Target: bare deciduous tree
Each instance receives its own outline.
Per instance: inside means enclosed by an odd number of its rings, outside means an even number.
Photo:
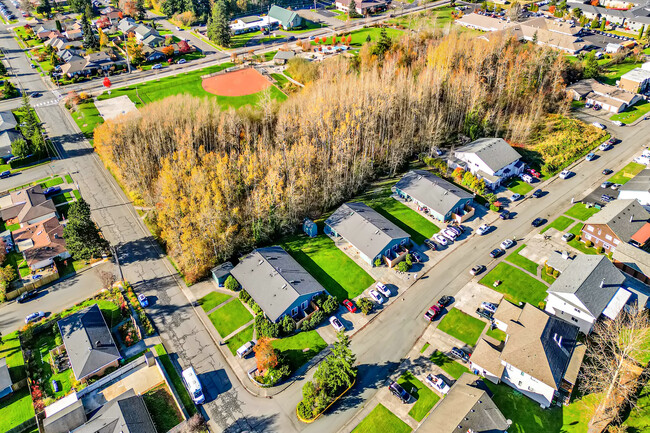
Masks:
[[[650,353],[650,319],[646,311],[621,311],[616,320],[606,321],[598,323],[588,341],[586,359],[580,379],[580,387],[583,392],[599,396],[595,406],[593,416],[589,424],[589,433],[600,433],[613,421],[618,419],[620,410],[625,404],[632,403],[632,399],[639,386],[643,370],[638,360],[646,360]]]
[[[197,413],[188,419],[184,428],[183,433],[203,433],[208,431],[206,423],[202,415]]]

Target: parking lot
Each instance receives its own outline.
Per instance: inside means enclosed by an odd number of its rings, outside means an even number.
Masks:
[[[621,36],[614,35],[600,34],[590,31],[585,31],[581,38],[586,42],[596,47],[601,50],[604,50],[608,44],[621,44],[627,41],[629,38]]]

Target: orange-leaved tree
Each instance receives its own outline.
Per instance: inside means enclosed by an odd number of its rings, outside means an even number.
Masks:
[[[257,369],[261,372],[274,367],[278,364],[278,359],[277,354],[274,348],[272,347],[270,338],[264,337],[259,339],[254,349],[257,365]]]

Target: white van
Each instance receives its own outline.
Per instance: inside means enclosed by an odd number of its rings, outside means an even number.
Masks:
[[[237,351],[237,355],[240,359],[245,357],[252,352],[255,345],[254,341],[249,341],[240,347]]]
[[[200,382],[193,367],[190,367],[182,372],[182,378],[185,385],[191,397],[196,404],[203,404],[205,400]]]

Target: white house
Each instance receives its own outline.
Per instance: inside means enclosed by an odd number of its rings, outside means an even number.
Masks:
[[[548,408],[556,397],[561,398],[566,390],[572,390],[575,379],[566,380],[565,375],[570,366],[576,345],[576,338],[579,331],[577,327],[544,312],[529,304],[525,304],[523,308],[519,308],[504,300],[497,310],[500,314],[500,321],[507,335],[505,344],[486,336],[479,341],[470,359],[470,369],[494,383],[503,382],[537,402],[544,408]]]
[[[590,333],[595,323],[602,315],[614,320],[630,298],[631,293],[622,287],[626,279],[622,272],[605,256],[578,255],[565,269],[553,284],[548,288],[545,311],[579,327],[580,331],[586,334]],[[552,255],[546,265],[553,267],[555,261],[565,260]]]
[[[644,169],[633,178],[623,185],[619,190],[619,199],[635,199],[643,206],[650,206],[650,169]]]
[[[453,156],[457,161],[451,160],[449,166],[462,166],[478,177],[483,178],[487,186],[492,189],[496,188],[505,179],[521,174],[524,170],[524,164],[521,160],[521,155],[504,140],[500,138],[482,138],[455,149]],[[458,161],[462,161],[461,165]]]

